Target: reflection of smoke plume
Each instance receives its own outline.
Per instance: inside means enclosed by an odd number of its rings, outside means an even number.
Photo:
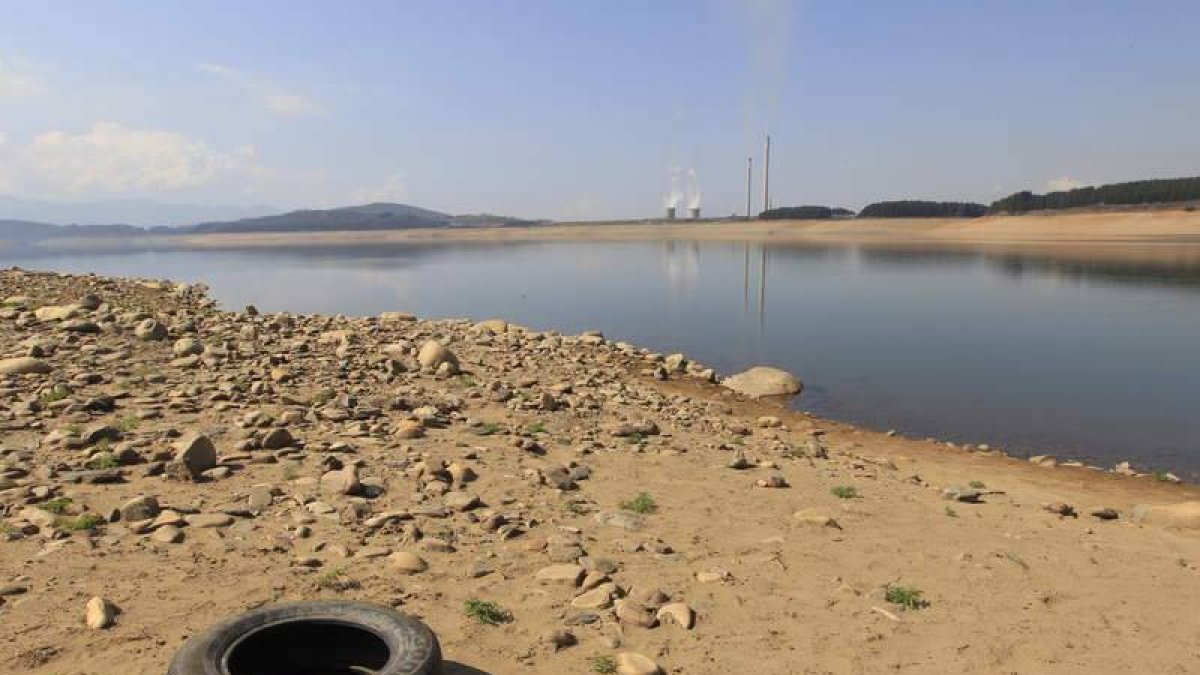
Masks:
[[[668,208],[677,208],[685,205],[689,209],[701,207],[701,193],[698,182],[696,170],[692,168],[686,169],[674,163],[670,168],[670,179],[671,189],[664,199],[664,206]]]

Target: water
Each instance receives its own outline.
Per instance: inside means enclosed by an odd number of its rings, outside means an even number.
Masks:
[[[429,317],[503,318],[531,327],[572,333],[591,329],[662,352],[680,351],[727,374],[755,364],[775,364],[799,375],[807,387],[794,405],[832,418],[916,436],[990,445],[1018,453],[1046,453],[1109,464],[1128,459],[1148,469],[1170,469],[1196,480],[1200,472],[1200,254],[1173,264],[1086,263],[996,255],[718,242],[623,242],[619,243],[447,243],[277,249],[23,255],[0,252],[0,265],[207,282],[225,307],[364,315],[395,309]]]

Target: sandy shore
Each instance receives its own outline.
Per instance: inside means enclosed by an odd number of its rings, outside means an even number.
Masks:
[[[596,337],[531,332],[502,322],[424,321],[398,315],[353,319],[218,311],[199,289],[167,284],[9,271],[0,274],[0,441],[0,672],[161,674],[183,640],[223,617],[278,600],[345,598],[380,602],[422,617],[441,637],[450,675],[599,673],[622,653],[639,653],[669,673],[1072,673],[1184,673],[1200,671],[1200,639],[1193,610],[1200,601],[1200,489],[1157,480],[1010,458],[997,453],[869,432],[744,397],[709,381],[703,369]],[[84,607],[95,596],[120,609],[103,628],[86,628]],[[482,624],[463,610],[468,599],[495,602],[503,612],[499,625]],[[448,347],[457,367],[430,356],[428,341]],[[216,450],[207,461],[198,434]]]
[[[1200,212],[1162,211],[1086,213],[969,219],[866,219],[814,221],[664,221],[568,223],[529,227],[395,230],[390,231],[226,234],[125,239],[59,239],[42,242],[44,248],[82,250],[143,248],[166,249],[229,249],[265,247],[343,246],[418,243],[473,242],[583,242],[672,240],[737,241],[804,246],[854,245],[892,249],[942,250],[1025,255],[1102,262],[1140,263],[1190,267],[1200,265]]]

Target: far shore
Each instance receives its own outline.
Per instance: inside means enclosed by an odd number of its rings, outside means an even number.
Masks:
[[[846,245],[928,249],[933,248],[998,253],[1006,252],[1073,258],[1200,265],[1200,212],[1155,210],[1156,211],[983,217],[976,219],[920,219],[768,220],[636,221],[563,223],[536,226],[366,231],[257,233],[105,239],[58,239],[38,244],[45,250],[107,250],[131,248],[176,249],[217,249],[462,242],[607,242],[668,240],[745,241],[777,244]]]

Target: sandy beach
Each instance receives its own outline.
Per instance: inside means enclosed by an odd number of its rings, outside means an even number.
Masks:
[[[0,672],[160,674],[183,640],[224,617],[274,601],[319,598],[367,599],[421,617],[439,634],[451,674],[638,672],[617,665],[637,653],[668,673],[1186,673],[1200,670],[1200,642],[1193,615],[1200,591],[1200,490],[1153,477],[1013,458],[990,450],[865,431],[744,396],[718,384],[703,365],[592,336],[534,332],[498,321],[426,321],[397,314],[355,318],[218,311],[200,288],[168,283],[10,271],[0,273],[1,399],[0,541]],[[464,610],[468,600],[496,603],[495,626]],[[114,610],[85,626],[85,607],[93,597]]]

